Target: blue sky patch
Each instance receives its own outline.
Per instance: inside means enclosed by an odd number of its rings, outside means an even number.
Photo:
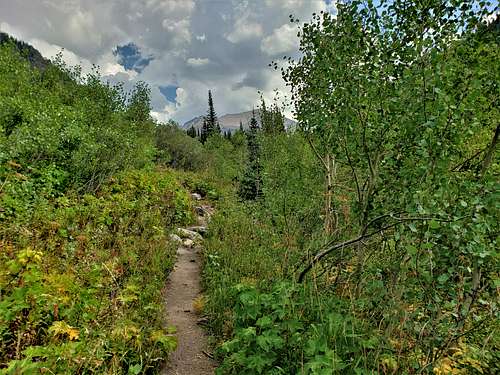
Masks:
[[[142,56],[139,46],[131,42],[121,46],[117,46],[113,53],[114,55],[118,57],[118,63],[123,66],[127,70],[133,70],[139,73],[143,71],[146,66],[154,59],[152,56]]]
[[[174,103],[176,102],[176,98],[177,96],[176,91],[178,87],[179,86],[172,85],[169,85],[165,86],[159,86],[159,89],[161,93],[166,99],[168,101]]]

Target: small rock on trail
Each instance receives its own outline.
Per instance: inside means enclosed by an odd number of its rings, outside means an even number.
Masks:
[[[202,196],[198,193],[191,193],[192,200],[193,199],[198,201],[202,199]]]
[[[188,238],[194,241],[196,240],[200,241],[202,240],[202,236],[199,233],[192,230],[187,229],[183,228],[177,228],[177,234],[182,238]]]

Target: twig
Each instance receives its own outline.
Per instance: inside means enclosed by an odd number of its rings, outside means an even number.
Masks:
[[[202,353],[206,356],[211,359],[214,359],[214,356],[210,353],[204,350],[202,350]]]
[[[452,168],[451,171],[455,172],[461,170],[462,166],[463,166],[467,163],[475,158],[486,150],[487,149],[481,149],[472,155],[472,156],[461,162]]]

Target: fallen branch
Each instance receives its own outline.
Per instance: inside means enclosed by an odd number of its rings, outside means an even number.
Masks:
[[[466,217],[461,217],[454,220],[442,219],[434,217],[394,217],[393,214],[384,214],[370,221],[365,227],[362,232],[362,234],[357,237],[341,242],[329,247],[315,255],[299,276],[298,281],[300,284],[304,279],[305,275],[310,271],[315,264],[328,254],[338,249],[346,247],[392,228],[400,224],[405,221],[420,221],[433,220],[441,222],[452,222],[460,220]],[[367,232],[370,226],[376,222],[388,217],[398,220],[397,222],[385,226],[368,234]]]
[[[298,281],[300,283],[302,282],[305,276],[315,264],[325,256],[335,250],[351,245],[360,241],[366,238],[368,238],[376,234],[395,226],[400,223],[395,223],[382,228],[369,234],[361,235],[360,236],[337,244],[331,247],[324,250],[317,254],[301,273],[299,276]]]

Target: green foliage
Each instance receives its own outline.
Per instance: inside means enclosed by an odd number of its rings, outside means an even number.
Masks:
[[[186,134],[190,136],[192,138],[197,138],[197,133],[196,129],[192,126],[186,131]]]
[[[263,133],[272,135],[273,134],[277,134],[285,132],[284,116],[276,101],[273,104],[270,108],[267,107],[264,99],[261,96],[261,104],[259,110],[261,120],[261,124]]]
[[[96,373],[131,374],[149,373],[158,369],[162,358],[175,349],[176,339],[171,329],[164,328],[162,291],[176,252],[167,232],[175,225],[189,224],[192,220],[190,197],[172,172],[152,171],[151,161],[155,151],[153,140],[155,125],[149,118],[149,89],[142,83],[138,84],[128,99],[121,86],[104,85],[97,71],[82,77],[79,68],[70,69],[57,60],[42,72],[32,69],[12,45],[1,45],[0,53],[0,373]]]
[[[0,165],[11,159],[22,166],[23,173],[44,178],[39,172],[46,170],[54,171],[66,177],[55,193],[59,193],[69,186],[85,191],[94,191],[107,178],[116,172],[129,167],[141,167],[149,164],[153,155],[152,138],[154,125],[149,119],[149,92],[145,84],[138,84],[132,94],[131,100],[127,103],[121,85],[111,86],[102,82],[97,71],[83,77],[78,68],[69,69],[59,59],[42,72],[31,68],[28,62],[11,45],[0,45],[0,138]]]
[[[206,179],[198,174],[184,174],[182,177],[182,183],[190,192],[200,194],[202,198],[208,198],[209,200],[216,201],[221,197],[221,193],[216,185],[210,183],[206,181]]]
[[[321,311],[315,309],[310,300],[310,291],[299,286],[288,283],[276,283],[268,293],[261,292],[254,287],[239,283],[234,288],[236,292],[234,311],[234,335],[232,339],[225,342],[219,348],[225,359],[217,372],[221,374],[229,373],[248,374],[331,374],[336,373],[349,374],[370,373],[378,367],[378,358],[383,350],[383,340],[372,332],[364,332],[363,324],[351,315],[346,306],[334,296],[329,299],[328,304],[321,306]],[[370,367],[363,369],[357,367],[362,360],[372,363]]]
[[[210,137],[204,145],[206,154],[207,172],[205,175],[207,179],[215,181],[223,182],[227,184],[232,182],[239,178],[243,166],[245,162],[246,152],[246,145],[225,139],[222,135],[218,134]]]
[[[259,137],[259,127],[253,111],[249,126],[249,131],[245,134],[247,135],[248,153],[248,158],[246,168],[241,178],[238,194],[243,200],[256,200],[262,195],[262,177],[261,154],[261,149]]]
[[[221,131],[220,127],[214,107],[211,90],[208,90],[208,111],[207,115],[203,118],[203,125],[201,130],[200,141],[204,144],[207,140],[209,138],[215,135],[219,135]]]
[[[0,234],[0,296],[0,372],[4,374],[39,371],[51,371],[55,373],[145,373],[160,366],[159,360],[175,348],[176,340],[171,331],[164,328],[162,291],[167,273],[173,265],[175,249],[168,239],[168,229],[174,225],[189,223],[192,218],[188,193],[181,188],[172,174],[165,172],[145,172],[133,171],[120,174],[104,185],[98,194],[77,195],[72,193],[38,203],[31,212],[32,220],[24,225],[14,220],[3,222]]]
[[[301,28],[301,58],[282,71],[293,95],[299,132],[277,136],[260,135],[262,195],[257,202],[226,202],[212,222],[205,257],[204,279],[208,290],[207,310],[212,318],[211,327],[220,341],[221,373],[395,373],[475,374],[498,372],[498,262],[499,182],[498,70],[490,67],[498,65],[498,21],[485,25],[491,5],[477,1],[446,2],[350,1],[338,4],[338,14],[318,14]],[[321,333],[309,344],[294,342],[283,322],[275,316],[284,309],[284,316],[298,320],[302,339],[312,338],[315,325]],[[281,297],[293,289],[291,300],[302,308],[293,311]],[[322,221],[332,220],[331,231],[322,230]],[[331,327],[345,327],[341,334]],[[284,291],[281,280],[289,280]],[[290,282],[300,276],[301,284]]]
[[[262,186],[264,198],[261,203],[265,208],[265,215],[270,217],[276,231],[284,234],[291,242],[310,240],[322,226],[321,209],[320,204],[323,191],[321,170],[308,144],[300,133],[284,133],[261,138],[262,150]]]
[[[392,313],[383,310],[387,332],[399,331],[398,317],[405,314],[403,305],[408,304],[415,307],[414,314],[422,320],[410,319],[403,332],[419,331],[424,323],[433,335],[422,335],[407,345],[415,353],[428,353],[424,361],[435,363],[457,337],[470,337],[464,326],[474,332],[474,321],[493,319],[497,312],[493,302],[486,308],[473,302],[474,297],[492,301],[495,291],[490,287],[496,278],[498,242],[492,224],[498,221],[498,170],[496,105],[498,98],[492,93],[491,82],[499,82],[498,72],[487,69],[498,59],[498,42],[486,42],[472,26],[485,17],[485,8],[478,8],[475,1],[462,2],[460,6],[439,1],[408,6],[402,2],[382,2],[377,7],[371,2],[352,1],[340,6],[338,16],[318,15],[301,31],[301,46],[304,56],[283,75],[294,91],[297,115],[304,133],[318,153],[333,155],[337,163],[346,166],[337,182],[337,195],[347,190],[356,193],[347,195],[352,220],[338,209],[336,213],[349,228],[340,227],[333,241],[342,241],[356,236],[365,241],[364,245],[347,248],[341,258],[333,254],[334,262],[348,262],[356,265],[354,296],[360,298],[366,285],[382,269],[387,275],[384,282],[390,293],[384,297],[383,305],[395,305]],[[457,40],[464,27],[468,30]],[[453,287],[458,282],[460,291]]]
[[[152,108],[150,102],[150,97],[151,91],[149,87],[145,82],[139,81],[132,92],[128,101],[128,106],[126,114],[126,117],[133,122],[140,123],[144,123],[150,120],[150,112]]]
[[[157,125],[155,132],[155,144],[158,151],[157,156],[157,163],[167,165],[176,168],[193,171],[200,170],[206,165],[206,155],[201,143],[195,137],[187,134],[176,125],[173,121],[166,124]]]

